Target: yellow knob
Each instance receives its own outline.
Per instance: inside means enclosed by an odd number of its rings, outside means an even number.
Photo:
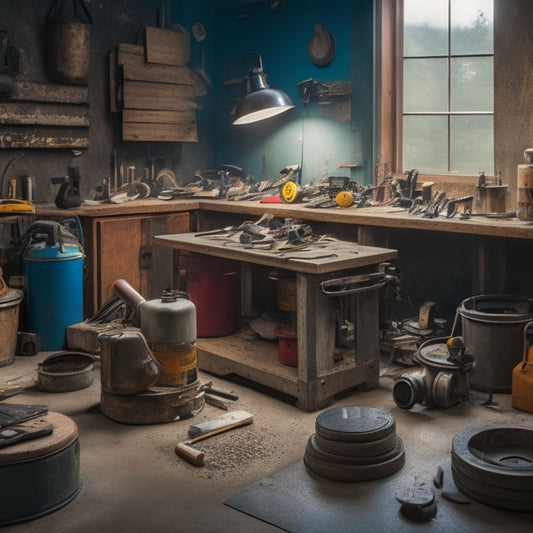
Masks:
[[[354,201],[353,195],[348,191],[342,191],[337,194],[337,195],[335,199],[337,204],[338,205],[342,207],[348,207],[352,205]]]
[[[295,202],[299,194],[299,189],[297,184],[291,181],[287,181],[282,187],[281,192],[282,199],[287,203],[291,203]]]

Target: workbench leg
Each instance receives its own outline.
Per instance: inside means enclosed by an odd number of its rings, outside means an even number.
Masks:
[[[368,292],[359,294],[355,296],[355,311],[356,317],[355,322],[355,335],[356,347],[355,356],[356,366],[361,366],[373,360],[376,368],[375,373],[375,379],[364,383],[360,386],[364,390],[369,390],[377,387],[379,378],[379,299],[378,297],[379,291],[373,290]]]
[[[323,293],[320,286],[320,278],[315,275],[296,273],[297,289],[297,320],[298,342],[298,407],[307,412],[315,411],[325,407],[331,403],[330,394],[325,390],[326,380],[319,377],[334,366],[335,328],[335,317],[331,315],[331,309],[327,298]]]
[[[252,317],[252,270],[250,265],[246,263],[241,263],[241,315],[244,317]]]

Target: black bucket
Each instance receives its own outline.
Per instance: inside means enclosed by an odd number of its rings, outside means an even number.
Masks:
[[[479,295],[464,300],[456,311],[461,317],[462,333],[466,347],[474,357],[475,362],[470,381],[471,388],[481,391],[511,393],[513,368],[523,359],[524,341],[524,325],[533,319],[532,300],[525,297],[508,295]]]

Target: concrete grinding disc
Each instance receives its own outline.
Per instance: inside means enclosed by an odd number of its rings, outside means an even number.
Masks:
[[[402,445],[400,453],[385,462],[368,465],[361,465],[339,464],[321,460],[314,457],[307,453],[304,454],[304,463],[309,470],[318,476],[335,481],[352,482],[368,481],[386,477],[400,470],[405,463],[405,453]]]
[[[377,408],[361,406],[346,406],[329,409],[317,416],[315,425],[317,434],[326,439],[342,442],[370,442],[385,438],[395,432],[395,420],[393,416],[386,411]]]
[[[384,454],[394,449],[397,443],[397,437],[394,432],[384,438],[368,442],[342,442],[326,439],[317,434],[313,434],[317,447],[325,452],[330,454],[348,457],[374,457],[378,455]]]
[[[309,458],[315,458],[322,461],[343,465],[374,465],[387,462],[404,453],[404,447],[403,442],[399,437],[395,436],[395,446],[390,450],[381,454],[373,456],[358,456],[354,455],[350,456],[340,455],[329,453],[324,450],[319,446],[314,434],[309,439],[306,449],[306,453]],[[357,442],[353,444],[357,447]]]

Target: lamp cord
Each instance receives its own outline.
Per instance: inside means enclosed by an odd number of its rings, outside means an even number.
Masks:
[[[308,115],[308,104],[304,101],[304,106],[305,112],[302,118],[302,122],[301,143],[301,148],[300,167],[300,171],[298,177],[298,184],[301,185],[303,171],[304,163],[304,155],[305,123],[305,119]]]

